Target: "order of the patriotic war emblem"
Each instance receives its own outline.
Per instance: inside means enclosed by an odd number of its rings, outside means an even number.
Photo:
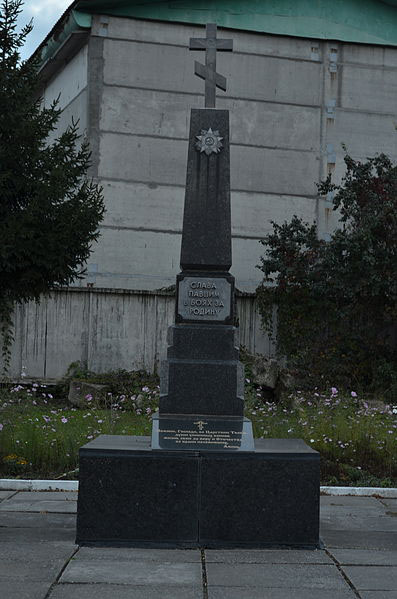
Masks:
[[[205,152],[205,154],[209,155],[212,153],[219,153],[223,145],[221,142],[223,138],[219,136],[219,130],[212,131],[212,127],[207,130],[201,130],[201,135],[196,136],[198,141],[196,143],[196,148],[200,153]]]

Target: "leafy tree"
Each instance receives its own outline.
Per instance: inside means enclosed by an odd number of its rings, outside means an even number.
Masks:
[[[87,142],[80,143],[77,124],[73,124],[52,143],[48,141],[49,134],[55,130],[61,113],[56,100],[47,108],[37,96],[39,58],[21,61],[19,52],[32,28],[31,22],[18,33],[16,20],[21,12],[22,0],[3,0],[0,6],[0,325],[3,338],[3,357],[7,368],[9,362],[12,337],[12,317],[14,305],[31,300],[39,301],[42,294],[48,294],[53,287],[68,284],[83,273],[83,266],[90,254],[92,244],[98,237],[98,225],[104,214],[102,189],[85,177],[90,163],[90,152]]]
[[[273,232],[261,241],[267,250],[258,267],[264,272],[264,279],[257,291],[264,327],[273,334],[273,309],[277,309],[277,325],[276,344],[279,355],[286,356],[291,366],[307,379],[332,383],[361,385],[371,389],[382,389],[391,395],[397,391],[397,352],[395,339],[397,314],[397,169],[386,155],[382,154],[363,162],[356,161],[345,155],[346,172],[340,185],[333,185],[330,178],[319,186],[320,193],[334,192],[333,208],[340,213],[340,227],[335,230],[328,242],[317,239],[315,225],[309,225],[295,215],[291,222],[280,225],[273,223]]]

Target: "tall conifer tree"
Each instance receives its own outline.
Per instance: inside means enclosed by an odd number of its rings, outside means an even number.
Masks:
[[[10,350],[12,339],[12,317],[15,304],[39,299],[44,294],[48,294],[54,287],[68,285],[82,273],[94,242],[98,237],[98,225],[103,218],[104,207],[101,187],[85,176],[91,160],[87,141],[80,142],[77,123],[73,123],[53,141],[49,142],[49,136],[56,128],[61,112],[57,100],[46,108],[38,95],[39,75],[39,56],[21,62],[20,50],[32,29],[32,22],[18,32],[17,21],[23,5],[23,0],[3,0],[0,5],[0,330],[2,334],[3,358],[7,370],[10,360]]]

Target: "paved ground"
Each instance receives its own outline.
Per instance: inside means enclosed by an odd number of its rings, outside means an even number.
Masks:
[[[94,548],[79,548],[74,545],[75,514],[77,494],[72,492],[1,492],[0,497],[0,594],[2,599],[353,599],[397,599],[397,499],[380,499],[360,497],[322,497],[321,536],[326,549],[317,551],[271,550],[200,551]]]

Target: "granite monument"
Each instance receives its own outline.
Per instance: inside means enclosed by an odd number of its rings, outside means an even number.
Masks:
[[[167,358],[162,368],[159,411],[153,418],[152,437],[110,436],[103,435],[81,448],[77,528],[77,543],[83,545],[117,545],[167,547],[317,547],[319,542],[319,455],[299,439],[254,439],[250,420],[244,417],[244,371],[239,359],[238,329],[236,325],[234,279],[229,270],[232,264],[231,235],[229,111],[215,109],[216,88],[226,89],[226,79],[216,71],[216,52],[233,50],[232,39],[218,39],[216,24],[206,26],[206,37],[190,39],[190,49],[205,51],[205,65],[195,61],[195,73],[205,81],[205,109],[192,109],[191,113],[181,254],[181,273],[177,276],[175,322],[170,328]]]

